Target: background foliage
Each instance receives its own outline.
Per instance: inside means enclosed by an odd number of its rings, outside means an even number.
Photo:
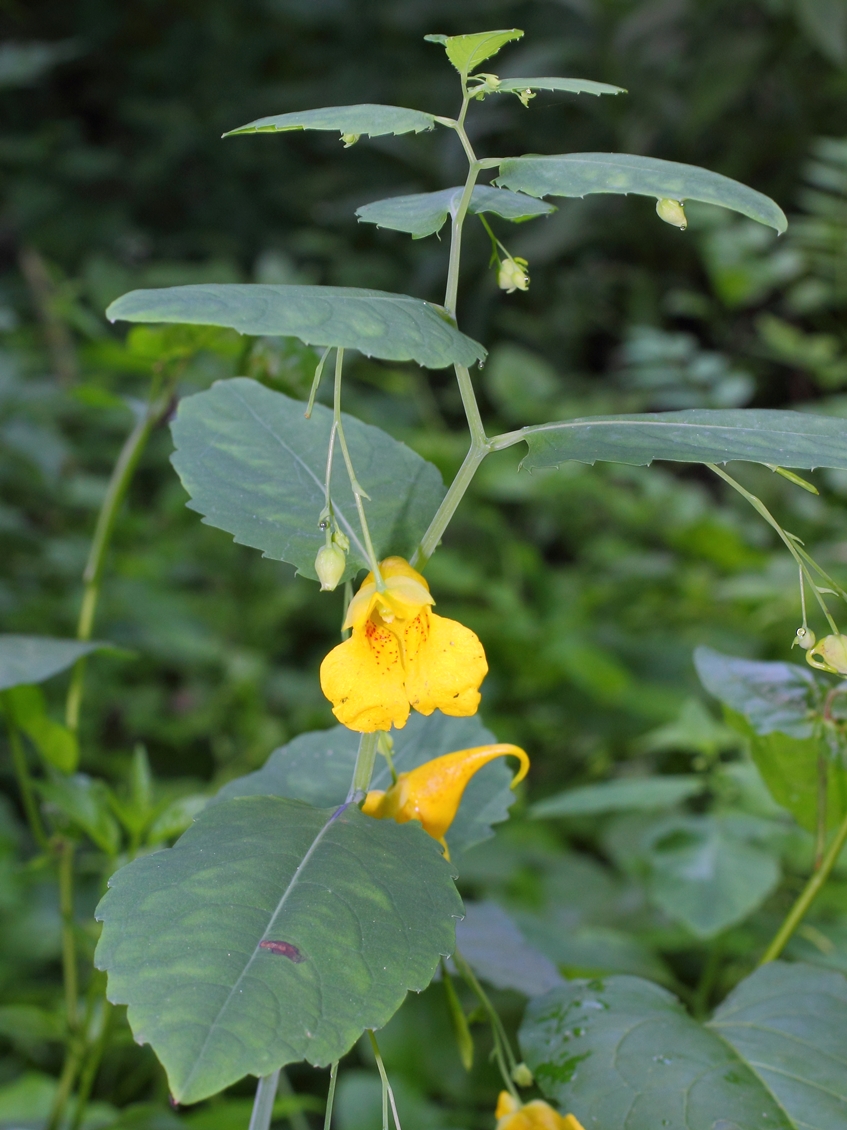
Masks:
[[[455,81],[425,32],[523,26],[526,40],[502,53],[501,73],[572,73],[629,89],[615,100],[540,94],[527,112],[515,99],[491,98],[474,110],[474,142],[485,153],[617,149],[706,165],[774,196],[793,221],[785,238],[715,210],[692,208],[686,234],[659,223],[643,198],[564,201],[556,214],[498,234],[531,263],[531,291],[506,298],[487,269],[489,246],[481,225],[469,224],[461,326],[492,351],[478,382],[491,428],[587,413],[686,407],[790,406],[847,416],[847,259],[847,15],[834,0],[535,0],[467,0],[456,25],[454,5],[435,0],[129,0],[119,5],[100,0],[0,4],[0,35],[29,52],[0,53],[0,604],[5,631],[74,634],[88,540],[115,456],[163,343],[147,330],[123,339],[102,317],[106,304],[131,287],[214,281],[310,282],[383,288],[438,300],[446,273],[446,245],[357,224],[354,209],[382,196],[448,187],[461,178],[459,144],[446,132],[362,142],[346,153],[331,134],[219,138],[224,131],[265,114],[354,101],[388,102],[445,113],[455,110]],[[442,612],[474,627],[490,655],[481,715],[498,738],[526,745],[534,764],[522,815],[463,867],[464,890],[507,906],[526,936],[565,972],[635,972],[669,985],[701,1015],[750,969],[809,865],[812,842],[774,808],[740,746],[699,687],[690,655],[698,643],[732,654],[785,659],[799,618],[794,568],[769,531],[697,468],[567,465],[555,473],[516,474],[517,452],[488,459],[428,573]],[[316,677],[319,660],[337,639],[341,600],[200,523],[167,460],[173,447],[163,427],[146,453],[117,528],[96,633],[128,650],[90,664],[80,768],[104,776],[128,805],[147,750],[155,803],[177,800],[161,838],[177,833],[205,796],[301,731],[332,723]],[[8,801],[2,810],[0,1123],[42,1119],[60,1063],[59,916],[50,875],[18,862],[31,856],[6,761]],[[382,1040],[409,1126],[489,1125],[496,1083],[482,1052],[468,1077],[451,1051],[448,1017],[438,985],[404,1007]],[[448,373],[357,361],[344,407],[403,440],[452,476],[464,451],[460,404]],[[245,1089],[181,1116],[166,1112],[163,1073],[119,1023],[95,1087],[94,1124],[186,1120],[211,1130],[246,1125]],[[185,396],[220,377],[247,374],[294,397],[306,396],[316,354],[301,345],[210,331],[186,340],[178,391]],[[844,583],[847,478],[817,473],[818,499],[756,467],[738,473]],[[527,801],[606,778],[699,773],[700,790],[618,812],[594,805],[545,823],[530,819]],[[698,850],[744,856],[748,870],[737,890],[716,878],[723,915],[708,923],[679,912],[679,877]],[[792,955],[847,970],[847,889],[840,879],[792,945]],[[92,908],[117,855],[131,846],[106,804],[80,852],[88,878],[79,931],[93,950]],[[339,1126],[356,1130],[374,1116],[379,1087],[364,1050],[340,1084]],[[523,1001],[491,976],[515,1022]],[[303,1071],[295,1085],[322,1094],[324,1080]],[[46,686],[57,718],[63,683]]]

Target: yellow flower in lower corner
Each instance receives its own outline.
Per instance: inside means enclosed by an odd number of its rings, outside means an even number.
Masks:
[[[380,818],[393,818],[399,823],[418,820],[426,832],[446,847],[444,837],[455,817],[467,785],[476,772],[491,761],[502,756],[514,756],[520,760],[520,767],[512,782],[513,789],[525,776],[529,768],[529,759],[525,751],[515,745],[498,743],[450,753],[427,762],[410,771],[399,774],[397,780],[387,791],[373,790],[368,793],[362,809],[365,814]]]
[[[425,579],[401,557],[389,557],[379,565],[386,588],[378,591],[373,574],[369,574],[350,604],[344,627],[353,629],[350,638],[330,651],[320,667],[322,693],[332,702],[335,717],[348,728],[365,733],[404,727],[411,708],[427,716],[437,709],[453,717],[474,715],[480,702],[479,687],[488,670],[483,648],[476,635],[462,624],[436,615],[430,609],[434,602]]]
[[[534,1100],[523,1105],[507,1091],[502,1091],[499,1096],[495,1114],[497,1121],[496,1130],[585,1130],[573,1114],[561,1115],[544,1100]]]

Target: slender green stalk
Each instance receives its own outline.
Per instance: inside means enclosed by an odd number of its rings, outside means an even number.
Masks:
[[[280,1068],[268,1075],[259,1078],[248,1130],[269,1130],[272,1118],[275,1099],[280,1076]]]
[[[70,1032],[75,1033],[78,1026],[78,984],[75,930],[74,899],[74,843],[63,838],[57,841],[59,900],[61,923],[62,959],[67,1025]]]
[[[395,1130],[402,1130],[397,1110],[394,1094],[388,1078],[375,1035],[372,1030],[368,1030],[368,1034],[382,1083],[382,1090],[383,1108],[382,1112],[383,1130],[388,1130],[388,1104],[390,1103]]]
[[[316,368],[312,384],[305,414],[306,419],[310,418],[313,410],[315,400],[322,376],[325,363],[331,348],[331,346],[325,349]]]
[[[85,1062],[80,1073],[76,1104],[69,1130],[78,1130],[82,1123],[85,1111],[100,1064],[107,1045],[114,1013],[114,1009],[108,1001],[104,1000],[99,1034],[88,1052],[88,1057]]]
[[[334,1103],[338,1071],[339,1065],[339,1061],[335,1061],[331,1066],[330,1073],[330,1079],[326,1103],[324,1122],[324,1130],[331,1130],[332,1115]]]
[[[339,348],[336,353],[333,426],[338,438],[359,517],[367,558],[378,589],[382,590],[385,586],[379,567],[366,518],[363,501],[369,497],[358,482],[346,442],[341,417],[341,390],[344,350]]]
[[[41,817],[35,797],[31,778],[29,772],[20,732],[14,720],[10,707],[5,713],[10,750],[13,764],[26,816],[34,838],[42,850],[48,850],[50,845]]]
[[[711,463],[705,463],[706,466],[741,494],[777,533],[792,555],[799,567],[803,571],[834,634],[839,634],[837,627],[802,556],[799,552],[793,538],[784,530],[757,496],[749,492],[721,468]]]
[[[820,867],[810,878],[761,960],[759,964],[765,964],[778,958],[811,906],[814,900],[827,881],[847,839],[847,816],[845,816],[824,856]]]
[[[50,1114],[43,1130],[57,1130],[63,1121],[66,1108],[71,1095],[76,1077],[83,1060],[85,1052],[85,1042],[78,1036],[74,1036],[69,1043],[65,1060]]]
[[[126,439],[114,467],[98,517],[88,558],[83,575],[84,593],[77,629],[77,639],[87,640],[91,638],[106,555],[120,507],[142,453],[163,406],[157,398],[155,406],[152,399],[147,411],[138,421]],[[78,729],[80,709],[83,692],[86,657],[81,657],[75,664],[67,697],[65,714],[67,727],[74,732]]]
[[[505,1086],[513,1097],[521,1104],[520,1097],[513,1081],[513,1073],[518,1066],[500,1017],[475,975],[472,969],[457,948],[453,954],[453,961],[458,971],[476,996],[488,1017],[494,1042],[494,1052]]]
[[[423,570],[437,547],[456,510],[470,485],[478,468],[488,452],[487,448],[482,448],[472,443],[459,470],[444,497],[410,562],[413,567],[419,570]]]
[[[828,800],[828,763],[825,753],[819,753],[817,760],[817,795],[815,859],[814,866],[815,871],[819,870],[822,864],[826,843],[826,831]]]
[[[348,802],[358,803],[366,794],[370,785],[378,748],[379,732],[361,734],[359,747],[352,780],[347,799]]]

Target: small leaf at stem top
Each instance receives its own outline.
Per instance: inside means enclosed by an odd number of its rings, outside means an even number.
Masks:
[[[524,32],[518,29],[508,29],[468,34],[450,37],[435,34],[424,36],[425,40],[443,45],[450,61],[457,71],[465,78],[486,59],[497,53],[508,43],[523,38]]]

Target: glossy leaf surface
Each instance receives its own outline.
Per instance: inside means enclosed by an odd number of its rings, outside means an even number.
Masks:
[[[570,459],[592,464],[600,460],[646,466],[655,460],[722,463],[734,459],[810,470],[819,467],[847,468],[847,432],[838,418],[767,409],[727,410],[692,409],[683,411],[574,419],[523,428],[520,434],[530,447],[521,467],[530,470],[556,466]]]
[[[448,37],[440,34],[428,35],[424,37],[427,41],[442,44],[450,61],[459,73],[466,76],[488,58],[499,52],[506,44],[521,38],[524,33],[518,29],[507,29]]]
[[[624,976],[571,983],[531,1002],[519,1036],[525,1057],[545,1095],[586,1125],[611,1130],[816,1130],[839,1130],[847,1118],[847,981],[841,974],[777,962],[759,969],[738,986],[706,1025],[695,1022],[671,993],[645,980]]]
[[[150,1043],[167,1070],[172,1093],[179,1102],[197,1102],[249,1074],[266,1075],[286,1063],[304,1059],[323,1066],[345,1054],[365,1028],[381,1028],[398,1008],[408,990],[421,990],[429,983],[440,957],[453,951],[455,920],[463,908],[440,848],[419,826],[367,818],[354,806],[328,811],[273,796],[242,797],[206,810],[173,848],[140,858],[114,874],[96,915],[105,923],[96,956],[98,967],[109,971],[109,999],[129,1006],[128,1017],[137,1041]]]
[[[647,887],[650,900],[674,920],[681,922],[695,935],[702,938],[712,937],[751,914],[775,888],[780,878],[780,867],[774,856],[762,843],[768,830],[764,823],[751,817],[731,815],[671,815],[654,822],[642,839],[640,847],[647,865]]]
[[[40,683],[70,667],[81,657],[108,646],[104,643],[14,634],[0,634],[0,691],[19,685]]]
[[[359,220],[394,230],[407,232],[417,239],[436,233],[458,209],[463,190],[462,185],[435,192],[400,196],[378,201],[363,206],[355,212]],[[492,213],[513,222],[520,222],[555,211],[554,207],[527,195],[483,186],[475,186],[468,211],[473,214]]]
[[[813,732],[813,712],[820,704],[821,695],[814,674],[806,667],[788,663],[754,661],[726,655],[707,647],[698,647],[694,653],[694,662],[699,677],[706,690],[730,709],[744,716],[756,734],[766,735],[777,731],[798,739],[811,737]]]
[[[590,80],[575,78],[542,77],[534,78],[514,77],[501,79],[496,92],[512,92],[530,90],[558,91],[572,93],[587,93],[597,96],[605,94],[615,95],[628,92],[623,88],[605,83]]]
[[[721,206],[772,227],[780,234],[787,229],[787,220],[778,205],[765,195],[725,176],[696,166],[636,155],[608,153],[574,153],[554,156],[528,156],[505,159],[501,165],[496,184],[539,197],[548,196],[581,197],[593,193],[636,194],[682,201],[693,200]]]
[[[411,297],[361,288],[250,284],[203,284],[132,291],[113,302],[105,313],[111,321],[183,323],[229,327],[243,334],[263,336],[294,336],[311,345],[356,349],[370,357],[400,361],[413,360],[426,367],[439,369],[457,362],[468,367],[485,358],[484,348],[457,330],[436,305]]]
[[[294,564],[301,574],[315,579],[314,559],[325,538],[317,523],[324,504],[324,481],[332,412],[318,404],[309,420],[304,418],[304,404],[244,377],[215,383],[209,390],[183,400],[171,428],[176,448],[172,461],[191,499],[190,507],[203,515],[206,523],[230,532],[238,543],[261,549],[266,557]],[[439,472],[410,449],[380,430],[345,415],[343,419],[349,450],[359,481],[372,500],[366,504],[369,525],[378,557],[394,554],[410,556],[445,493]],[[351,542],[344,576],[349,578],[367,563],[358,517],[338,443],[334,451],[332,494],[335,517]]]
[[[456,946],[479,977],[498,989],[511,989],[530,997],[537,996],[564,982],[552,961],[528,942],[510,916],[494,902],[467,902],[465,906],[465,918],[456,927]]]
[[[212,803],[244,795],[275,795],[300,800],[318,807],[329,807],[343,802],[349,788],[358,747],[358,735],[342,726],[333,729],[302,734],[272,753],[263,769],[227,783]],[[468,784],[457,815],[446,835],[452,861],[456,862],[464,850],[493,836],[492,825],[506,820],[515,796],[511,789],[512,772],[503,759],[497,759],[481,769]],[[483,725],[479,717],[451,718],[437,711],[427,717],[413,713],[402,730],[390,732],[394,744],[393,759],[397,772],[405,772],[446,753],[496,742],[496,738]],[[385,790],[391,783],[390,771],[384,758],[378,756],[371,787]]]
[[[844,808],[842,797],[847,797],[847,776],[842,766],[829,757],[815,731],[814,714],[822,708],[822,693],[814,674],[807,668],[791,663],[753,661],[725,655],[704,646],[694,652],[695,665],[703,686],[726,707],[731,724],[748,740],[752,756],[774,800],[790,812],[801,825],[813,832],[817,826],[819,775],[822,765],[827,773],[827,825],[832,826],[840,820]]]
[[[425,131],[432,128],[436,119],[431,115],[417,110],[388,105],[372,104],[359,104],[350,106],[330,107],[266,116],[227,132],[222,136],[227,137],[244,134],[285,132],[301,130],[316,130],[337,131],[341,134],[375,136]]]
[[[536,818],[589,815],[623,811],[646,811],[670,807],[705,790],[706,781],[694,775],[672,775],[647,778],[625,778],[571,789],[543,800],[532,806],[531,815]]]

